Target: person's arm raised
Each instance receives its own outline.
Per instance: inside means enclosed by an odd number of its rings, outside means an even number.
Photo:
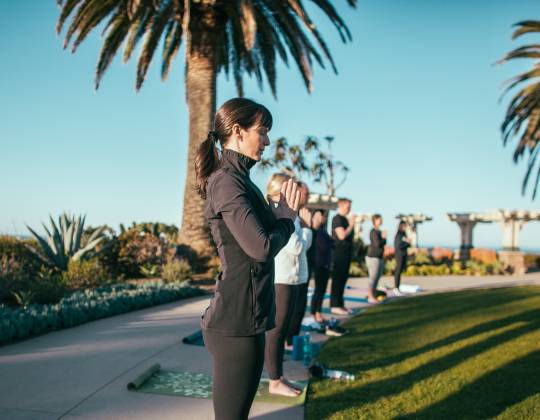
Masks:
[[[296,188],[290,188],[278,203],[279,212],[280,216],[270,231],[266,231],[259,219],[247,195],[246,188],[241,180],[228,174],[222,174],[211,186],[212,205],[215,211],[221,215],[227,227],[245,253],[255,260],[263,262],[275,256],[287,243],[294,229],[293,221],[296,214],[293,207],[288,206],[290,201],[294,207],[295,196],[299,194]]]

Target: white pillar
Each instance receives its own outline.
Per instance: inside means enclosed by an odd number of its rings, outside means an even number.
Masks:
[[[519,250],[519,232],[523,227],[526,222],[522,220],[506,219],[501,221],[501,224],[503,232],[503,250]]]

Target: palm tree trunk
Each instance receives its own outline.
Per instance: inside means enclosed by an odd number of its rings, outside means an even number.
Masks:
[[[192,48],[188,41],[186,48],[188,48],[186,66],[186,89],[189,117],[189,141],[187,158],[187,174],[184,193],[183,206],[183,212],[181,228],[178,238],[179,243],[190,245],[196,252],[208,255],[215,253],[204,217],[204,201],[196,192],[195,156],[200,143],[206,139],[207,135],[213,124],[213,120],[216,109],[216,78],[215,51],[210,41],[205,48]]]

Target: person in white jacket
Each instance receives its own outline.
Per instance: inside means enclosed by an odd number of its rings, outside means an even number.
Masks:
[[[312,233],[310,228],[311,220],[311,212],[303,207],[294,223],[295,229],[287,244],[275,257],[275,283],[276,309],[275,328],[266,332],[265,357],[265,365],[270,378],[269,393],[293,397],[298,395],[301,391],[288,381],[283,374],[283,358],[285,341],[297,299],[296,295],[298,286],[307,283],[308,272],[306,252],[311,245],[312,239]],[[273,174],[267,186],[267,194],[273,202],[278,202],[282,184],[289,179],[288,175],[281,173]],[[303,192],[300,199],[300,207],[304,206],[307,202],[307,187],[303,184]]]

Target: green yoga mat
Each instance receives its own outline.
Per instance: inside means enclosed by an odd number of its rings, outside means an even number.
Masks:
[[[162,370],[159,364],[155,364],[149,368],[132,381],[128,383],[127,388],[132,391],[168,395],[197,398],[212,398],[212,380],[211,376],[203,373],[196,373],[176,371]],[[304,405],[308,385],[307,381],[291,381],[304,388],[304,392],[295,398],[273,395],[268,392],[268,379],[262,378],[254,401],[261,402],[275,403],[289,406]]]

